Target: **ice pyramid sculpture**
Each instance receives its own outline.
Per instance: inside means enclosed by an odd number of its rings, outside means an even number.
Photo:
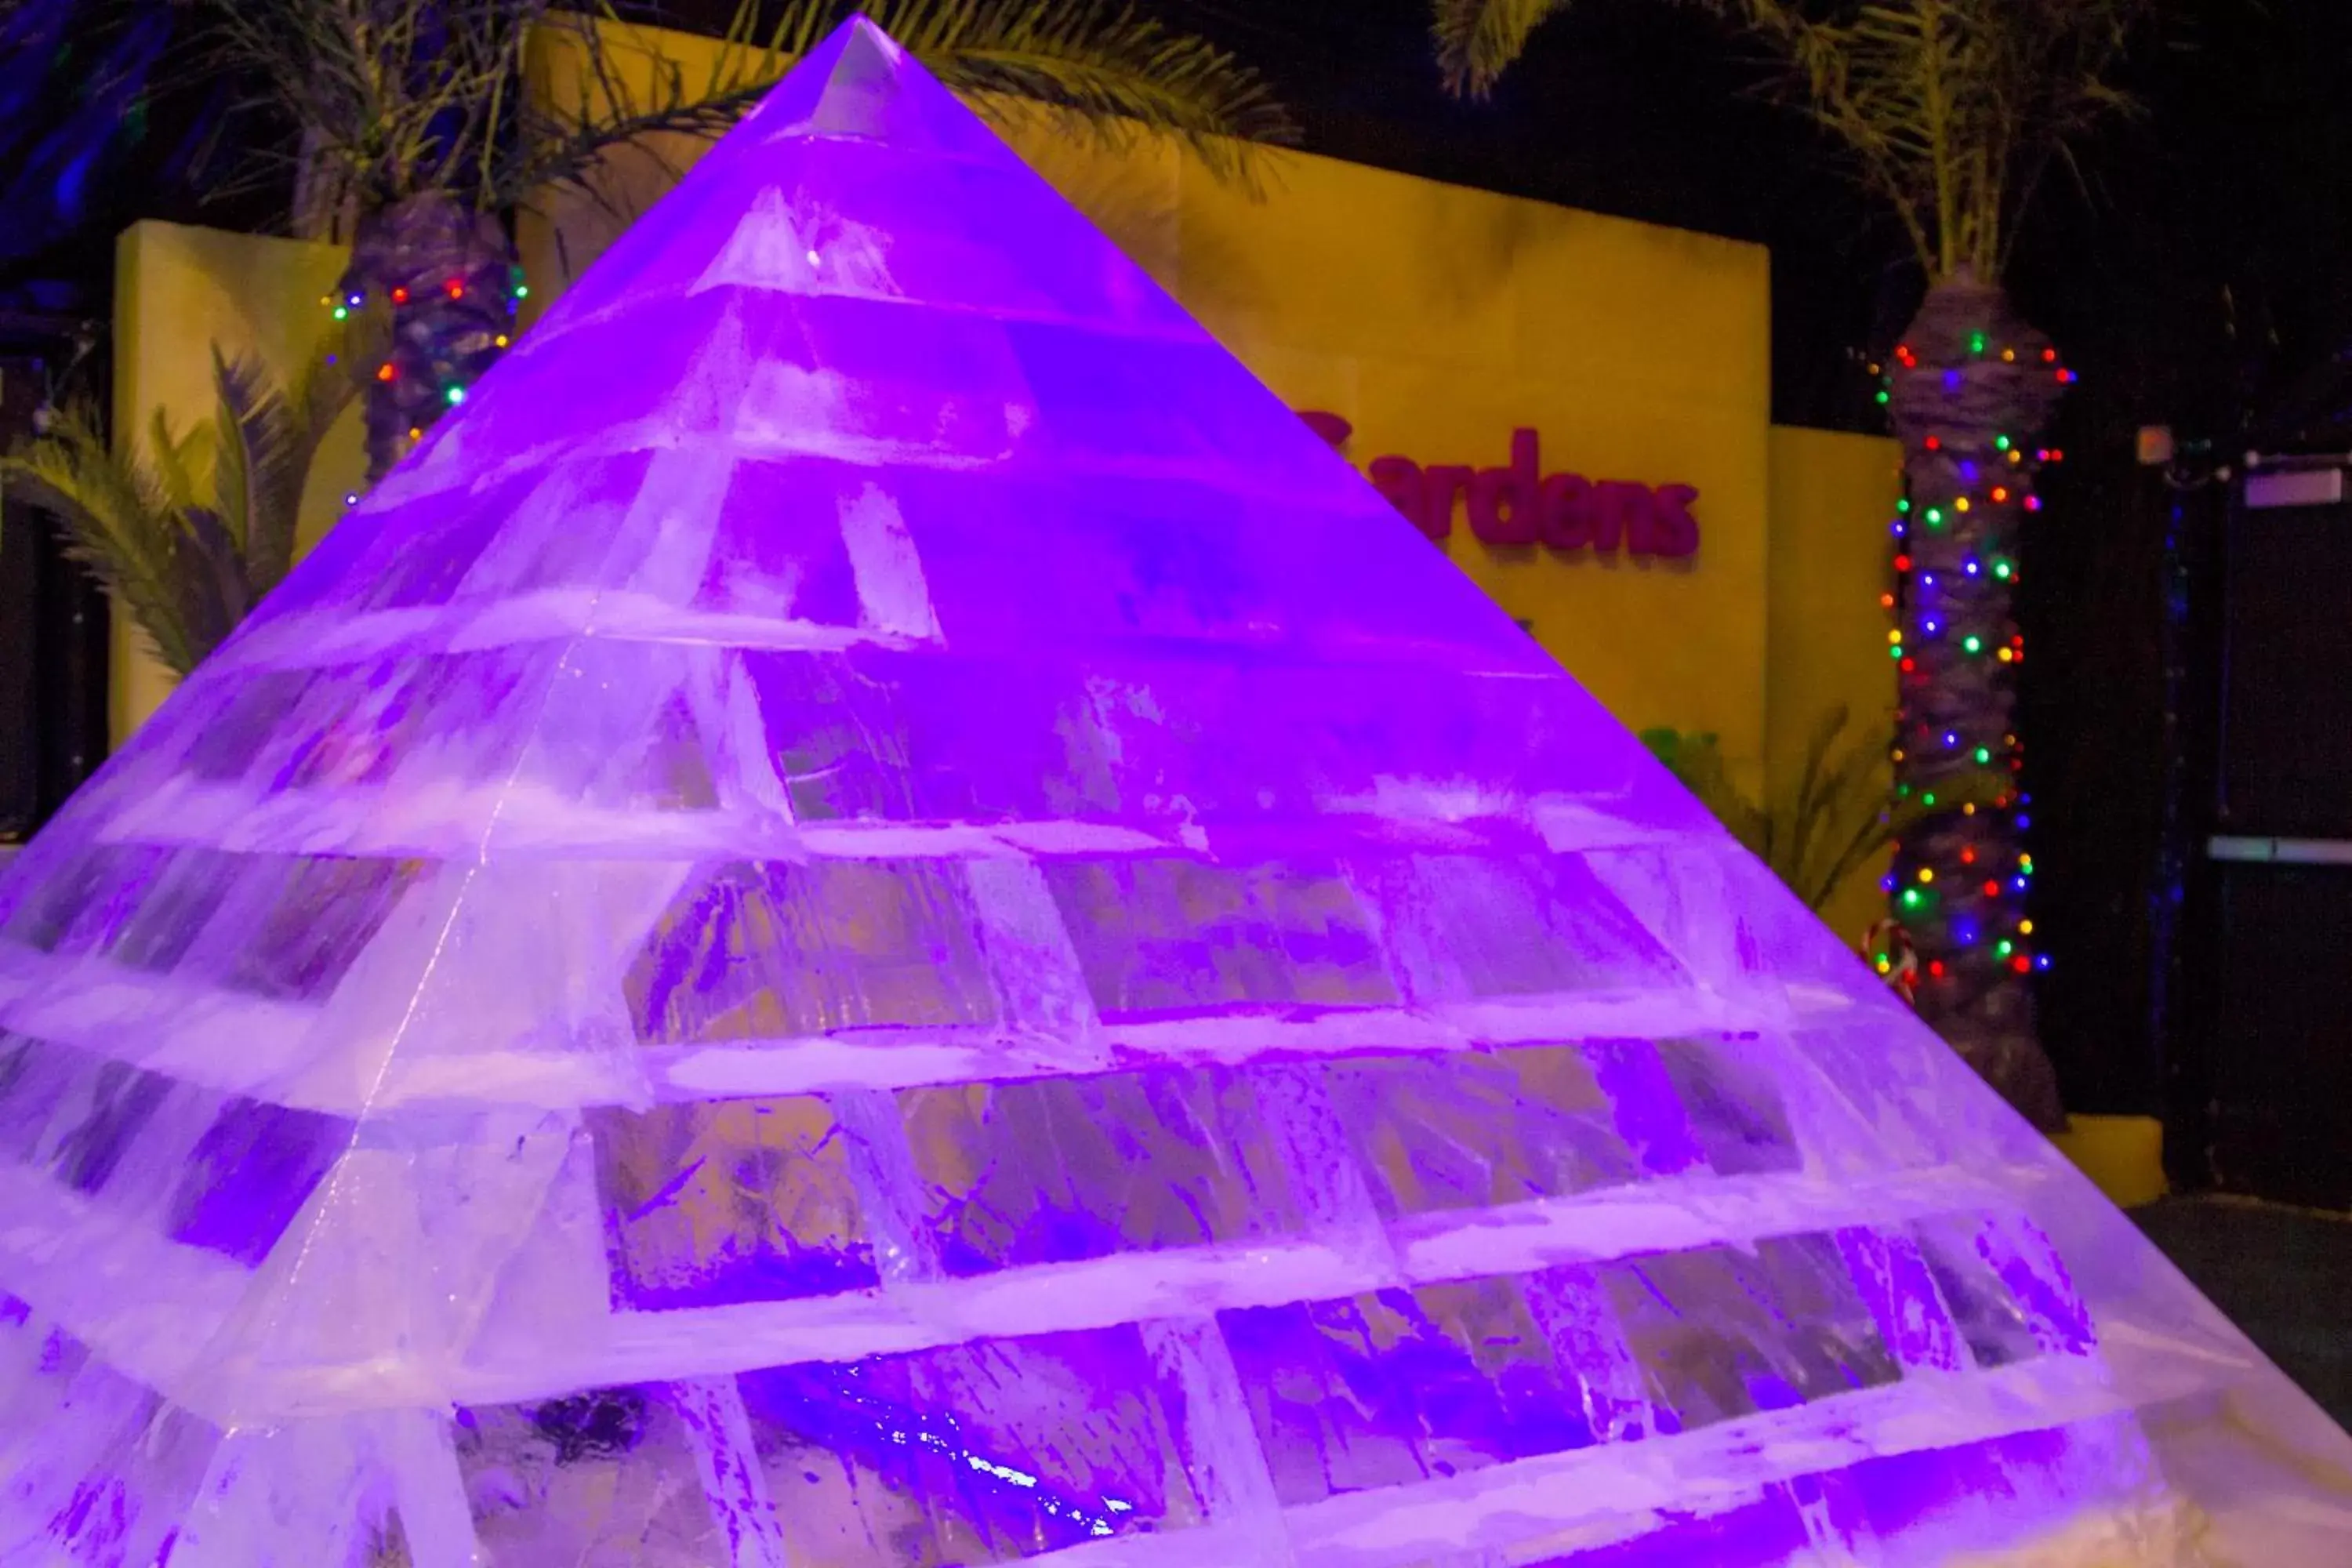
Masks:
[[[889,42],[859,23],[831,39],[604,261],[26,852],[0,888],[0,1553],[5,1568],[926,1568],[1014,1562],[1066,1568],[1630,1568],[1635,1564],[2190,1563],[2352,1562],[2347,1442],[1648,763],[1636,745],[1251,377]]]

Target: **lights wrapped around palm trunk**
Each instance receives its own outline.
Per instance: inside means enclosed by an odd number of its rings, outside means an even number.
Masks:
[[[2073,377],[2047,340],[2011,314],[2001,293],[1964,278],[1936,287],[1887,369],[1885,399],[1906,451],[1906,494],[1895,522],[1897,626],[1889,635],[1899,686],[1893,758],[1898,796],[1938,809],[1901,835],[1887,884],[1894,915],[1912,935],[1921,971],[1915,1001],[1924,1018],[2038,1125],[2063,1125],[2053,1075],[2036,1037],[2030,976],[2049,962],[2035,951],[2025,903],[2035,865],[2025,846],[2030,799],[2021,787],[2023,752],[2014,716],[2016,681],[2026,647],[2011,614],[2022,522],[2041,507],[2032,489],[2040,470],[2063,455],[2034,442]]]
[[[528,291],[507,237],[494,216],[472,211],[446,195],[428,193],[391,207],[364,220],[342,283],[325,301],[338,320],[362,319],[375,326],[370,353],[353,364],[363,383],[370,480],[381,479],[446,411],[463,403],[468,389],[510,344],[514,316]]]

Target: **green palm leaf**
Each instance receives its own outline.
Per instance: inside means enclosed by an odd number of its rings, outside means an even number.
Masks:
[[[1762,43],[1780,63],[1788,94],[1852,156],[1854,178],[1896,214],[1932,281],[1969,273],[1990,283],[2005,267],[2017,224],[2051,162],[2069,160],[2071,144],[2099,122],[2136,108],[2111,78],[2125,47],[2141,27],[2175,8],[2168,0],[1665,0],[1703,5]],[[1454,90],[1481,94],[1523,50],[1529,34],[1568,0],[1431,0],[1440,63]]]
[[[200,635],[191,626],[183,545],[185,534],[163,486],[153,475],[117,458],[110,450],[93,407],[81,404],[53,415],[48,434],[26,448],[0,457],[0,479],[53,515],[62,526],[64,548],[142,627],[166,666],[183,674],[198,661]]]
[[[170,510],[181,510],[198,504],[205,491],[200,471],[205,458],[202,447],[205,433],[199,427],[184,436],[174,433],[165,411],[160,406],[152,412],[149,430],[152,479],[158,506]]]
[[[424,193],[447,194],[481,211],[518,206],[551,184],[580,184],[608,149],[659,133],[719,134],[829,31],[861,9],[955,89],[974,93],[999,118],[1045,108],[1070,112],[1088,132],[1117,144],[1140,133],[1176,136],[1219,175],[1247,178],[1252,144],[1291,141],[1294,128],[1262,78],[1225,51],[1104,0],[790,0],[763,11],[746,0],[724,32],[716,65],[698,77],[646,54],[605,0],[570,9],[551,0],[204,0],[218,63],[263,86],[263,103],[302,128],[300,145],[266,150],[239,184],[250,185],[297,164],[313,195],[297,226],[320,237],[337,237],[350,209],[376,210]],[[554,35],[576,56],[588,89],[578,106],[552,109],[522,89],[535,31]],[[650,89],[632,81],[650,63]]]
[[[229,363],[215,346],[212,353],[215,396],[211,440],[213,458],[213,511],[239,532],[231,542],[240,552],[251,543],[245,532],[252,516],[256,488],[268,483],[267,473],[273,461],[282,459],[283,396],[268,384],[259,365],[248,360]]]
[[[184,677],[223,641],[290,568],[300,495],[321,437],[352,395],[352,384],[320,353],[290,395],[272,383],[256,363],[228,363],[215,351],[216,405],[213,417],[182,436],[156,411],[145,455],[134,458],[111,448],[93,407],[80,404],[53,416],[47,435],[0,458],[0,479],[61,522],[67,553],[88,571],[146,636],[163,664]]]
[[[1433,0],[1432,26],[1440,68],[1450,91],[1484,98],[1508,67],[1519,58],[1533,32],[1554,14],[1565,10],[1571,0]]]
[[[721,36],[727,47],[704,79],[690,85],[677,66],[656,62],[656,87],[649,96],[632,90],[612,46],[586,16],[562,18],[593,85],[586,107],[523,138],[523,163],[497,182],[509,201],[520,201],[547,183],[579,183],[608,147],[661,132],[717,134],[751,106],[795,62],[851,16],[863,13],[953,89],[974,96],[978,109],[1003,122],[1042,109],[1067,111],[1084,132],[1114,147],[1142,134],[1172,135],[1220,176],[1248,180],[1254,146],[1291,142],[1296,129],[1263,79],[1227,52],[1104,0],[790,0],[767,15],[746,0]]]
[[[188,509],[175,520],[184,534],[179,545],[183,563],[177,574],[196,663],[217,647],[253,608],[255,601],[245,576],[242,553],[234,523],[213,507],[199,506]]]
[[[290,390],[277,387],[256,361],[227,362],[215,350],[216,468],[215,492],[216,510],[236,529],[241,575],[249,600],[256,603],[286,576],[292,564],[302,492],[319,447],[329,428],[357,395],[354,382],[334,365],[322,345]]]
[[[985,4],[981,0],[879,0],[865,6],[867,15],[955,89],[1010,100],[995,106],[999,114],[1028,102],[1076,112],[1084,126],[1118,142],[1137,131],[1178,136],[1213,171],[1240,175],[1251,143],[1291,141],[1295,129],[1264,81],[1228,53],[1197,38],[1171,33],[1156,21],[1091,0],[1032,0],[1027,4]],[[847,8],[810,5],[811,14]]]

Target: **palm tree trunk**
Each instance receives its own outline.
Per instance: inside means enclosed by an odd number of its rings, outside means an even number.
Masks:
[[[1899,835],[1894,864],[1894,913],[1913,939],[1920,966],[1916,1002],[1920,1015],[2019,1110],[2045,1131],[2063,1126],[2053,1071],[2037,1039],[2031,982],[2036,956],[2024,896],[2033,869],[2024,847],[2017,774],[2022,764],[2013,718],[2016,677],[2025,651],[2011,616],[2017,539],[2023,520],[2040,506],[2032,486],[2044,458],[2036,442],[2068,379],[2047,339],[2013,315],[2004,293],[1963,273],[1933,288],[1890,366],[1890,413],[1905,450],[1907,496],[1896,563],[1902,589],[1895,766],[1898,793],[1936,809]]]
[[[352,366],[362,381],[370,482],[380,479],[495,361],[508,345],[516,295],[516,275],[510,246],[494,216],[471,211],[445,194],[426,193],[362,217],[342,289],[347,307],[362,302],[389,326],[380,358]]]
[[[302,130],[298,153],[291,220],[295,238],[339,243],[351,236],[355,203],[341,163],[326,155],[324,133],[314,125]]]

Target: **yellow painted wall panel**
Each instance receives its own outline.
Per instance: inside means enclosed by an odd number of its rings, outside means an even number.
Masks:
[[[1262,200],[1215,181],[1197,163],[1184,165],[1175,194],[1180,208],[1178,274],[1163,280],[1207,328],[1247,357],[1246,345],[1264,341],[1354,354],[1370,350],[1402,362],[1475,363],[1496,369],[1516,361],[1517,324],[1511,275],[1519,228],[1555,209],[1305,154],[1286,153],[1276,160]]]

